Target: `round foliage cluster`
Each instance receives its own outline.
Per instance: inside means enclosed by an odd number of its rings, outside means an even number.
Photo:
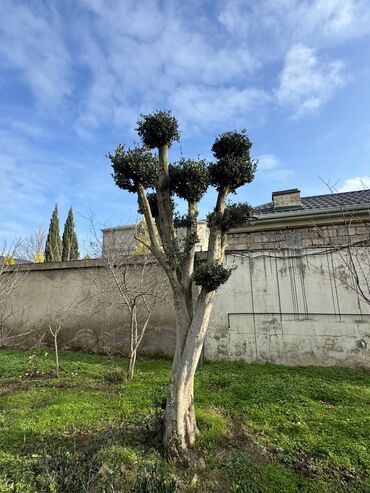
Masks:
[[[108,154],[108,158],[111,160],[113,171],[112,175],[116,184],[121,188],[130,192],[136,192],[139,184],[146,188],[150,188],[154,187],[158,179],[159,171],[159,163],[157,158],[153,156],[147,147],[139,147],[137,146],[132,149],[125,150],[124,145],[119,145],[114,154]]]
[[[227,185],[232,192],[239,187],[253,180],[257,164],[257,161],[251,159],[249,152],[252,144],[244,131],[240,132],[233,131],[221,134],[216,140],[212,147],[213,154],[217,158],[217,162],[210,165],[209,169],[211,182],[218,190]]]
[[[218,289],[222,284],[226,283],[229,278],[233,269],[227,268],[217,262],[213,260],[208,260],[208,261],[198,265],[194,272],[193,276],[195,284],[204,288],[208,291],[213,291]]]
[[[237,158],[241,158],[248,155],[250,149],[252,145],[247,135],[245,130],[240,131],[242,132],[232,131],[226,132],[219,135],[216,139],[212,147],[212,151],[216,159],[220,160],[232,156]]]
[[[176,118],[172,116],[170,111],[158,111],[154,113],[146,115],[141,114],[140,118],[137,122],[138,127],[136,129],[144,144],[148,147],[152,149],[161,147],[165,145],[171,146],[174,141],[179,141],[180,135]]]
[[[233,228],[236,228],[242,225],[247,223],[251,220],[251,216],[253,209],[249,204],[245,203],[235,203],[233,204],[229,203],[225,209],[224,213],[217,215],[215,212],[208,214],[207,218],[209,227],[213,226],[215,224],[220,224],[223,231],[227,231]]]
[[[227,231],[227,230],[241,226],[249,222],[251,218],[251,216],[253,209],[248,203],[237,203],[231,204],[229,203],[225,209],[222,220],[223,229]]]
[[[245,202],[246,203],[235,203],[233,204],[229,203],[225,209],[223,216],[223,226],[224,230],[227,230],[241,226],[247,223],[251,220],[251,216],[253,212],[253,208],[249,204]]]
[[[198,202],[202,197],[206,191],[209,185],[209,180],[208,165],[206,161],[202,160],[196,161],[182,158],[178,163],[171,165],[169,170],[171,191],[181,198],[193,202]]]
[[[219,190],[227,185],[232,193],[241,186],[253,181],[257,165],[256,160],[251,160],[249,156],[244,158],[238,158],[231,156],[223,159],[215,163],[211,163],[209,167],[210,179],[211,184],[218,190]]]

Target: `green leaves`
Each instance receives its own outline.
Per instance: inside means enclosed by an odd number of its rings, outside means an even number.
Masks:
[[[119,145],[114,154],[109,153],[107,157],[111,160],[113,171],[112,175],[117,186],[130,192],[135,193],[139,184],[143,185],[144,188],[154,188],[158,178],[159,170],[159,166],[158,159],[152,155],[148,147],[144,147],[135,146],[134,148],[126,150],[123,145]]]
[[[57,208],[57,204],[54,209],[50,223],[48,234],[45,247],[45,262],[53,262],[60,261],[62,256],[62,244],[60,236],[59,225],[58,206]]]
[[[246,134],[246,130],[242,130],[241,132],[233,131],[226,132],[219,135],[216,139],[212,147],[212,151],[217,160],[221,160],[223,159],[232,157],[237,158],[242,158],[249,153],[249,151],[252,146],[252,144]]]
[[[208,163],[204,160],[194,160],[181,158],[179,162],[173,165],[170,165],[170,185],[171,189],[177,196],[190,202],[197,203],[202,197],[207,190],[209,183]]]
[[[70,208],[66,222],[64,228],[63,236],[62,241],[62,260],[64,261],[75,260],[79,259],[79,252],[78,241],[77,236],[75,230],[73,212],[72,208]]]
[[[209,185],[213,185],[218,190],[227,186],[229,192],[233,192],[239,187],[253,180],[257,164],[250,156],[251,142],[244,130],[240,132],[235,131],[225,132],[217,137],[212,147],[212,151],[217,161],[209,164],[204,160],[181,159],[176,163],[169,166],[170,192],[181,198],[196,204],[206,192]],[[119,187],[130,192],[136,192],[138,183],[145,188],[155,188],[158,182],[159,172],[159,164],[157,158],[153,157],[150,150],[166,146],[170,147],[174,141],[179,141],[180,135],[176,118],[172,116],[170,111],[158,111],[145,115],[141,114],[137,124],[137,131],[144,145],[142,147],[136,146],[132,149],[126,150],[123,145],[119,145],[113,155],[109,153],[108,157],[112,163],[114,180]]]
[[[233,131],[221,134],[216,140],[212,147],[212,151],[218,162],[211,164],[209,169],[210,173],[210,178],[211,184],[219,190],[227,185],[232,192],[244,184],[249,183],[253,180],[257,165],[257,161],[252,159],[249,152],[252,146],[252,144],[244,131],[240,132]]]
[[[150,149],[159,148],[165,145],[171,146],[174,141],[179,141],[180,135],[176,118],[172,116],[170,111],[158,111],[151,114],[145,115],[141,114],[140,118],[137,122],[138,127],[136,129],[145,146],[149,147]]]
[[[227,268],[217,262],[218,261],[210,260],[206,261],[206,262],[199,264],[194,272],[193,278],[196,285],[200,286],[204,288],[208,291],[213,291],[218,289],[222,284],[226,283],[230,276],[233,269],[231,268]]]
[[[253,209],[249,204],[245,203],[235,203],[233,204],[229,203],[226,207],[224,212],[222,215],[218,215],[214,212],[210,213],[207,217],[208,224],[211,228],[212,225],[219,224],[221,225],[223,231],[228,231],[233,228],[236,228],[243,225],[247,223],[251,220],[251,216]]]

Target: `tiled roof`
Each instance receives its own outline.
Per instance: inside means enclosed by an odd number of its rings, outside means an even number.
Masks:
[[[357,191],[311,196],[301,198],[301,207],[294,206],[290,208],[288,207],[281,209],[274,209],[273,202],[268,203],[257,206],[254,209],[255,214],[259,215],[275,213],[283,214],[288,212],[297,211],[309,211],[315,209],[329,209],[341,207],[347,208],[348,207],[352,207],[358,205],[369,205],[370,209],[370,190],[361,190]]]

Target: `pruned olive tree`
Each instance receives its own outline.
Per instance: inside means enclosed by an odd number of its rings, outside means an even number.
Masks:
[[[240,187],[253,180],[257,162],[251,158],[250,151],[252,144],[245,132],[226,132],[217,137],[212,147],[214,162],[208,163],[203,160],[181,159],[178,163],[169,164],[168,151],[174,141],[178,141],[180,137],[177,120],[169,112],[159,111],[148,115],[140,115],[137,131],[144,145],[128,149],[119,144],[114,154],[109,154],[113,169],[113,178],[119,187],[129,192],[137,194],[140,212],[144,215],[148,229],[150,242],[147,246],[165,271],[171,285],[176,315],[176,345],[165,415],[164,447],[169,455],[181,455],[194,444],[197,430],[194,406],[194,377],[206,334],[216,290],[229,279],[231,270],[223,265],[228,230],[249,221],[251,213],[250,205],[244,203],[228,205],[228,196]],[[210,185],[217,189],[217,199],[214,209],[208,216],[208,224],[210,232],[208,249],[205,261],[198,261],[196,255],[198,204]],[[177,214],[174,204],[174,195],[187,202],[187,213],[184,217]],[[185,239],[180,243],[177,232],[177,227],[186,227]],[[200,288],[194,297],[194,284]],[[153,148],[158,150],[158,156],[152,154]]]

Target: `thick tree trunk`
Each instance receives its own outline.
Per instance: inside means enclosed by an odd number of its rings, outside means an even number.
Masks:
[[[180,383],[183,375],[179,374],[177,376],[173,375],[170,386],[169,394],[166,408],[165,423],[165,429],[164,444],[166,452],[171,457],[182,456],[186,450],[194,444],[197,431],[194,404],[193,391],[186,391]]]
[[[181,288],[175,288],[173,296],[174,297],[174,301],[176,317],[176,344],[174,357],[173,362],[173,369],[179,365],[184,348],[187,336],[191,321],[191,315],[188,310],[185,293],[182,292]]]
[[[170,386],[165,415],[166,427],[164,442],[166,453],[171,456],[182,456],[186,451],[186,449],[194,444],[197,430],[194,405],[194,379],[195,373],[203,345],[209,322],[210,315],[212,308],[214,294],[201,291],[190,326],[187,331],[186,338],[181,355],[177,354],[177,364],[173,364]]]

